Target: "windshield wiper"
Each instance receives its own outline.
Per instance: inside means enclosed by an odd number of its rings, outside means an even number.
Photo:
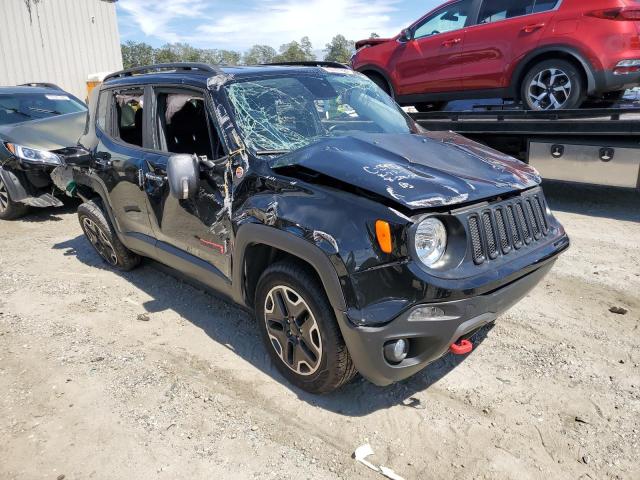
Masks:
[[[256,154],[258,156],[270,156],[281,155],[285,154],[290,153],[290,150],[260,150],[262,151],[257,151]]]
[[[41,113],[45,113],[57,115],[61,115],[62,113],[58,111],[54,110],[42,109],[41,108],[29,107],[29,110],[34,111]]]
[[[20,114],[28,118],[32,118],[30,115],[17,109],[12,107],[8,107],[3,105],[0,105],[0,109],[2,109],[16,113]]]

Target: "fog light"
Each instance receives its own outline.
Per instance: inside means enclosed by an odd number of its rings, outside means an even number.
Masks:
[[[401,363],[407,357],[409,349],[409,344],[408,340],[403,339],[399,339],[387,343],[384,347],[384,355],[387,360],[391,363],[396,364]]]

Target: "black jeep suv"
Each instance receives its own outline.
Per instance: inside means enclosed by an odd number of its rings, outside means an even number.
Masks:
[[[91,100],[88,128],[78,147],[66,150],[66,164],[56,175],[61,187],[85,199],[78,212],[82,229],[99,254],[114,267],[127,271],[139,264],[140,256],[151,257],[190,276],[255,313],[265,346],[285,378],[309,392],[327,392],[344,385],[358,372],[377,385],[387,385],[411,376],[450,350],[463,353],[470,349],[469,337],[528,293],[544,276],[570,241],[546,204],[537,173],[529,166],[452,133],[430,133],[419,128],[376,84],[354,71],[332,64],[219,68],[198,64],[170,64],[129,70],[110,75]]]

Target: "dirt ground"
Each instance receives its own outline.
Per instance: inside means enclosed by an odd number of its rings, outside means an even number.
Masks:
[[[480,332],[476,351],[463,360],[447,356],[410,380],[388,388],[378,388],[361,379],[334,395],[315,397],[290,387],[269,363],[252,318],[242,311],[167,274],[149,262],[131,273],[119,274],[107,269],[83,238],[72,205],[65,209],[42,211],[18,222],[0,222],[0,479],[99,479],[254,478],[267,479],[382,478],[350,458],[356,447],[369,442],[376,453],[373,461],[391,468],[406,479],[639,479],[640,475],[640,351],[637,346],[640,321],[640,197],[639,193],[552,184],[547,189],[549,200],[573,240],[572,249],[560,258],[550,275],[526,299],[499,320],[493,330]],[[630,310],[625,316],[608,312],[614,305]]]

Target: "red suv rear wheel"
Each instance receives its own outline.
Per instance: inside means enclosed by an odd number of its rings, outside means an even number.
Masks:
[[[534,110],[554,110],[578,108],[584,100],[586,90],[582,76],[578,68],[568,61],[559,59],[551,59],[536,64],[526,73],[521,86],[521,97],[526,108]]]

